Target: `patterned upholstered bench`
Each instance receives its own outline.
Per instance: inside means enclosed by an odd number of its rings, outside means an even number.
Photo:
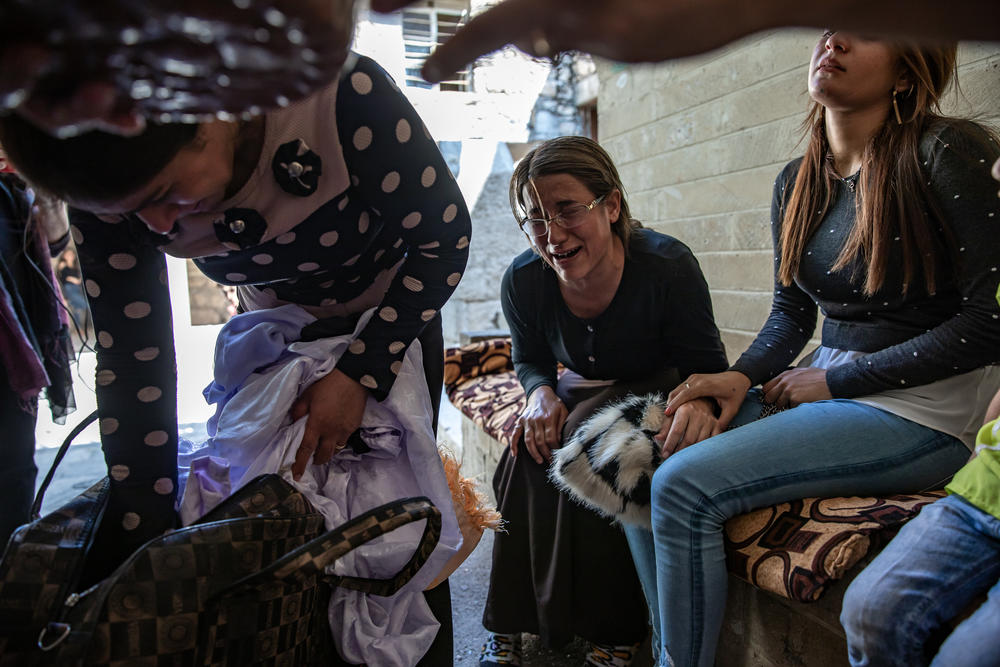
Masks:
[[[727,564],[732,580],[717,665],[764,666],[798,664],[814,667],[846,664],[846,648],[837,616],[845,584],[895,533],[902,523],[913,517],[925,505],[943,496],[941,492],[876,498],[809,498],[760,509],[730,520],[725,529]],[[446,351],[445,385],[450,401],[467,417],[463,429],[463,468],[490,474],[503,448],[508,445],[515,421],[526,401],[511,364],[509,338],[490,338]]]

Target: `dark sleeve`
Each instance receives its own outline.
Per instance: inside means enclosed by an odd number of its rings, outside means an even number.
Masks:
[[[156,248],[138,242],[128,227],[135,222],[107,223],[81,211],[71,211],[71,232],[77,247],[85,288],[88,295],[97,340],[95,381],[102,443],[112,485],[111,502],[103,520],[103,527],[121,531],[121,542],[127,550],[175,526],[174,500],[177,477],[176,369],[165,257]]]
[[[388,395],[406,349],[452,295],[465,269],[471,233],[471,221],[464,199],[438,148],[415,111],[390,78],[373,60],[361,57],[352,73],[344,77],[339,87],[337,101],[337,125],[348,171],[370,206],[377,210],[393,235],[385,235],[388,239],[397,238],[407,247],[407,255],[372,319],[339,363],[337,368],[367,387],[378,400]],[[359,131],[371,140],[355,142],[355,136]]]
[[[958,266],[955,280],[961,297],[959,308],[954,315],[924,334],[827,371],[827,383],[833,396],[850,398],[907,386],[918,386],[950,377],[995,363],[1000,359],[1000,307],[996,301],[1000,277],[1000,234],[996,231],[1000,220],[1000,200],[997,196],[998,185],[989,173],[1000,149],[980,128],[971,124],[964,129],[950,128],[924,142],[922,153],[931,192],[958,247]]]
[[[512,360],[519,380],[527,396],[539,387],[545,385],[555,388],[557,380],[557,362],[538,318],[539,309],[535,307],[530,294],[518,289],[516,283],[514,265],[511,265],[504,274],[501,287],[501,306],[511,332],[512,344]]]
[[[3,226],[0,232],[0,255],[5,262],[13,262],[14,258],[22,252],[21,247],[23,241],[25,222],[28,218],[28,206],[26,197],[18,179],[13,174],[0,172],[0,222]]]
[[[683,250],[670,264],[672,274],[667,278],[670,286],[668,300],[664,307],[664,314],[667,318],[664,340],[674,351],[670,365],[676,367],[682,378],[694,373],[711,373],[725,370],[728,363],[723,343],[715,322],[709,288],[698,263],[692,252],[684,244],[677,243]]]
[[[794,283],[788,286],[782,285],[778,277],[781,251],[780,234],[785,189],[793,187],[793,182],[789,175],[798,165],[796,161],[786,166],[775,182],[771,206],[771,225],[774,253],[773,271],[774,281],[772,307],[766,322],[751,345],[730,368],[746,375],[753,385],[764,383],[788,368],[810,339],[817,322],[817,307],[813,299]]]

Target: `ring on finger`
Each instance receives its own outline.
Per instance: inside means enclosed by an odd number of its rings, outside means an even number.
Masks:
[[[690,389],[690,384],[686,382],[685,383],[685,388]]]

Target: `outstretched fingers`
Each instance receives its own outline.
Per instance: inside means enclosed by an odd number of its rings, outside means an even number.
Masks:
[[[534,0],[507,0],[474,17],[451,38],[432,53],[423,66],[422,74],[425,79],[433,83],[441,81],[478,57],[501,48],[506,45],[517,42],[519,47],[537,56],[547,56],[554,52],[554,45],[547,42],[544,23],[547,12]],[[523,39],[525,35],[529,36],[527,43]]]

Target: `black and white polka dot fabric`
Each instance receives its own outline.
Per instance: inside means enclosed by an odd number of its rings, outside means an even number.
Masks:
[[[305,100],[267,115],[261,160],[246,186],[214,212],[198,215],[168,237],[153,233],[138,218],[109,223],[75,210],[71,218],[98,335],[97,389],[103,447],[115,486],[107,521],[116,521],[136,543],[172,525],[176,475],[176,371],[164,253],[191,258],[205,274],[220,283],[239,286],[246,307],[296,302],[321,318],[350,315],[377,303],[376,313],[337,367],[382,399],[392,386],[407,347],[447,301],[461,278],[467,260],[471,226],[468,211],[455,180],[419,117],[388,75],[374,61],[359,56],[339,82]]]

